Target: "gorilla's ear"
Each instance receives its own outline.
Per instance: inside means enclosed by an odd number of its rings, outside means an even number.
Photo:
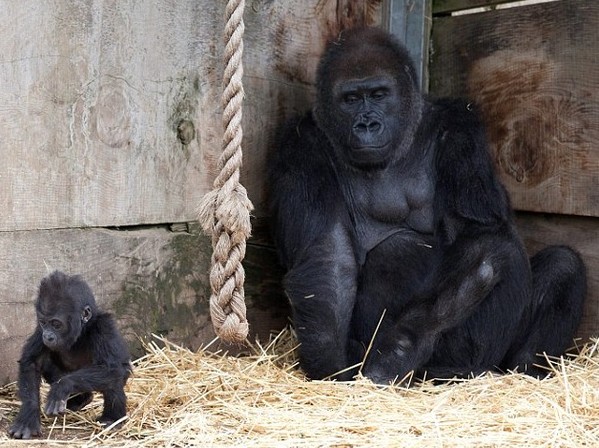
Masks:
[[[92,315],[92,311],[90,306],[85,306],[82,311],[81,319],[84,324],[88,322],[91,319]]]

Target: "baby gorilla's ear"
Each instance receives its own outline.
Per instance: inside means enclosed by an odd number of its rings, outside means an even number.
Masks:
[[[85,306],[82,311],[81,318],[82,322],[85,323],[86,323],[91,319],[92,315],[92,311],[90,306]]]

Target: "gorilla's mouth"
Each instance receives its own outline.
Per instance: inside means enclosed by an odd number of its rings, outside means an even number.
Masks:
[[[369,132],[361,133],[351,132],[348,144],[349,147],[352,152],[361,153],[370,153],[388,150],[390,143],[389,133],[384,128],[380,128],[375,132]]]
[[[357,152],[369,152],[374,151],[381,150],[385,149],[388,145],[386,142],[385,144],[379,145],[354,145],[351,147],[352,151]]]
[[[350,147],[351,152],[357,155],[373,155],[388,151],[390,144],[387,142],[379,144],[366,144],[358,142],[354,142]]]
[[[351,146],[348,152],[348,160],[351,165],[362,167],[377,167],[386,165],[392,153],[393,152],[389,150],[392,146],[388,143],[380,145],[357,145]]]

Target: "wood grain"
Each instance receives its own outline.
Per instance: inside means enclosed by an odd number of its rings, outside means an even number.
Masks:
[[[433,5],[433,13],[436,14],[445,13],[487,6],[491,6],[506,3],[511,3],[516,0],[434,0]]]
[[[221,13],[214,2],[176,2],[161,0],[142,2],[37,1],[27,0],[22,2],[3,1],[1,6],[4,17],[10,17],[0,30],[1,53],[0,62],[0,134],[3,165],[0,180],[0,230],[12,230],[90,226],[107,226],[179,221],[194,218],[194,208],[211,181],[210,161],[213,147],[218,148],[218,133],[203,132],[186,147],[177,138],[176,126],[179,120],[186,118],[194,120],[198,129],[214,128],[216,110],[212,97],[219,89],[219,78],[215,74]]]
[[[514,206],[521,210],[592,216],[599,216],[599,62],[595,46],[588,43],[599,41],[599,3],[593,0],[574,0],[565,2],[554,2],[456,17],[440,17],[433,20],[433,56],[431,62],[431,92],[436,95],[467,96],[477,102],[484,115],[495,160],[502,179],[510,191]]]
[[[45,2],[0,0],[0,8],[7,19],[0,29],[0,156],[3,160],[0,181],[0,231],[98,226],[117,226],[194,220],[201,196],[211,187],[221,149],[221,92],[223,11],[221,2],[186,0],[150,0],[142,2],[56,0]],[[381,0],[332,2],[289,0],[283,3],[256,0],[248,2],[246,10],[245,83],[246,100],[243,180],[257,206],[256,214],[263,214],[265,196],[264,165],[277,125],[292,113],[308,108],[316,63],[326,39],[353,24],[379,22]],[[179,124],[184,120],[196,127],[192,141],[181,140]]]

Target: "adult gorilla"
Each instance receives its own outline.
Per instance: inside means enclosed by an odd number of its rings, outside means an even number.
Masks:
[[[580,257],[568,247],[550,247],[529,260],[514,227],[508,196],[495,175],[480,120],[470,104],[460,100],[430,100],[419,94],[414,67],[405,49],[384,31],[369,28],[346,31],[328,46],[318,68],[315,110],[287,126],[270,169],[275,238],[286,273],[284,286],[292,304],[295,329],[300,341],[300,364],[310,378],[352,379],[363,360],[362,373],[380,384],[402,378],[411,371],[435,377],[462,376],[490,370],[520,369],[536,375],[544,372],[531,365],[544,361],[537,353],[560,355],[569,346],[578,323],[586,290],[585,269]]]

